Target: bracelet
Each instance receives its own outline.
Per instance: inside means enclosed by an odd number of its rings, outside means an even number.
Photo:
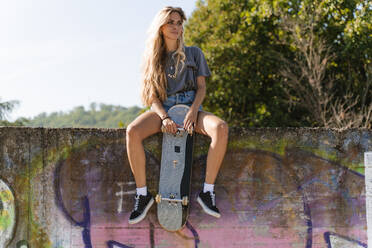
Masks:
[[[162,119],[162,123],[165,119],[167,119],[171,117],[167,116],[166,117]]]

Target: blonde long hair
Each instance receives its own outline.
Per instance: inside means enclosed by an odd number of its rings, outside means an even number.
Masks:
[[[141,69],[142,77],[142,90],[141,95],[142,101],[145,106],[150,106],[155,98],[157,98],[162,102],[166,100],[167,96],[167,79],[165,73],[165,68],[166,56],[167,54],[165,41],[160,28],[168,22],[171,13],[175,12],[180,13],[182,24],[186,21],[186,16],[184,12],[181,8],[167,6],[160,10],[156,15],[147,32],[148,36],[146,43]],[[173,56],[177,57],[176,64],[176,72],[175,77],[177,74],[180,62],[184,66],[186,57],[184,49],[183,27],[182,32],[177,42],[177,48]]]

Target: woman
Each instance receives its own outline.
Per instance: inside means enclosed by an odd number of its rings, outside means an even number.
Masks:
[[[150,28],[145,50],[142,77],[142,101],[147,106],[151,106],[151,110],[142,114],[128,125],[126,134],[127,150],[130,166],[136,182],[136,192],[134,209],[129,218],[129,224],[137,223],[144,219],[154,201],[153,197],[147,189],[146,184],[145,154],[142,141],[149,136],[161,131],[162,125],[168,132],[177,133],[177,125],[168,117],[167,112],[169,108],[178,103],[187,105],[191,108],[184,119],[184,127],[187,131],[192,126],[196,132],[210,136],[211,142],[207,159],[206,177],[203,190],[199,194],[197,200],[205,212],[218,218],[220,214],[215,202],[214,183],[221,165],[226,149],[228,137],[228,126],[224,121],[211,113],[203,111],[201,105],[206,93],[205,77],[210,76],[210,72],[202,52],[198,47],[185,47],[183,39],[183,26],[186,16],[181,8],[164,7],[156,16]]]

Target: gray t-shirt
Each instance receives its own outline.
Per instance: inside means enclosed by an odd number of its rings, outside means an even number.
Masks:
[[[189,47],[185,46],[185,52],[186,56],[185,63],[183,67],[181,61],[179,64],[178,73],[176,78],[172,77],[175,73],[176,58],[172,58],[172,56],[175,52],[175,51],[167,53],[166,64],[165,70],[168,84],[167,89],[167,94],[168,96],[179,92],[192,90],[196,90],[197,88],[196,78],[199,76],[205,76],[207,77],[211,75],[211,73],[209,69],[203,53],[201,49],[197,47],[193,46]]]

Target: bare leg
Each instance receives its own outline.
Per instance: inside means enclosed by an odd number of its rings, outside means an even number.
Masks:
[[[209,136],[212,140],[209,149],[207,159],[206,177],[205,182],[209,184],[214,184],[224,157],[226,150],[228,139],[228,127],[227,123],[211,113],[203,111],[199,111],[198,116],[196,128],[196,132]]]
[[[146,161],[144,149],[142,141],[149,136],[161,131],[160,129],[161,125],[161,120],[159,116],[153,111],[149,111],[142,114],[136,118],[133,122],[128,125],[126,132],[126,144],[128,157],[132,172],[136,183],[136,187],[138,188],[146,186],[146,169],[145,165]]]

